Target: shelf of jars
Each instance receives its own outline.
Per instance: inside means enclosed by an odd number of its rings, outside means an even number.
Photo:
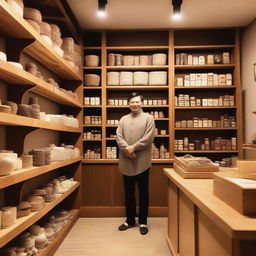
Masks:
[[[234,106],[221,106],[217,107],[216,105],[216,107],[210,106],[203,106],[193,107],[187,106],[189,107],[173,107],[176,109],[183,110],[198,109],[202,109],[200,110],[207,109],[235,109],[238,107]]]
[[[100,90],[103,88],[101,87],[94,87],[84,86],[83,89],[94,90]]]
[[[13,38],[20,38],[31,39],[35,41],[23,50],[24,52],[31,56],[39,62],[48,67],[55,73],[61,76],[62,78],[78,80],[82,80],[81,74],[77,72],[73,66],[67,62],[64,58],[59,55],[42,39],[40,35],[26,20],[21,17],[14,11],[10,7],[6,1],[0,0],[0,14],[2,18],[1,21],[1,30],[8,35]]]
[[[214,89],[212,90],[221,89],[236,89],[236,85],[224,86],[201,86],[197,85],[199,86],[176,86],[174,87],[176,91],[177,90],[183,90],[198,89],[198,90],[201,89],[199,90],[204,89]]]
[[[101,67],[82,67],[83,70],[100,70],[103,68]]]
[[[0,113],[0,124],[3,125],[21,126],[25,126],[38,128],[54,130],[59,131],[70,132],[79,133],[82,131],[78,128],[75,128],[67,126],[44,121],[38,119],[11,114],[4,113]]]
[[[55,162],[50,164],[51,165],[40,166],[38,167],[26,168],[14,171],[9,175],[3,176],[0,177],[0,189],[4,188],[29,179],[40,175],[56,169],[59,168],[81,161],[81,157],[77,157],[79,158],[76,158],[59,162]]]
[[[28,85],[35,86],[30,90],[47,98],[57,102],[60,103],[72,106],[81,107],[81,104],[76,100],[70,96],[56,88],[52,85],[37,77],[24,70],[22,70],[14,66],[9,63],[2,60],[0,60],[0,79],[6,81],[6,82],[21,85]]]
[[[108,51],[157,51],[168,50],[169,48],[169,46],[107,46],[106,49]]]
[[[83,139],[83,141],[102,141],[102,139]]]
[[[106,66],[107,70],[166,70],[168,69],[168,65],[161,65],[163,66],[157,65],[147,65],[145,66]]]
[[[168,105],[143,105],[143,108],[167,108],[170,106]],[[117,106],[113,105],[106,105],[106,108],[129,108],[129,106],[127,105],[121,105]]]
[[[200,49],[198,50],[203,49],[231,49],[235,47],[235,44],[227,44],[223,45],[219,44],[221,45],[195,45],[179,46],[174,46],[175,51],[177,48],[177,50],[182,49],[186,50],[191,49]]]
[[[189,153],[187,154],[194,153],[208,153],[206,154],[211,153],[238,153],[238,150],[220,150],[222,151],[216,150],[179,150],[181,151],[175,150],[175,153],[187,153],[185,154]]]
[[[192,128],[194,127],[189,128],[185,127],[187,128],[175,128],[173,129],[178,131],[189,130],[193,131],[202,130],[208,131],[223,130],[237,130],[237,128],[235,127],[231,127],[227,128],[223,127],[216,127],[206,128],[208,127],[202,128]]]
[[[129,89],[140,90],[155,90],[168,89],[169,87],[169,85],[163,86],[152,86],[148,85],[140,86],[133,85],[131,86],[107,86],[106,89],[109,90],[125,90]]]
[[[204,64],[206,65],[176,65],[174,66],[175,70],[190,69],[231,69],[235,68],[235,64],[214,64],[210,65]]]
[[[37,252],[37,256],[46,256],[53,255],[56,250],[65,238],[70,230],[71,230],[73,226],[76,222],[79,216],[79,210],[77,209],[73,209],[69,211],[69,214],[71,214],[72,218],[70,222],[67,224],[65,226],[61,231],[54,239],[50,244],[48,244],[46,248]]]
[[[83,127],[102,127],[102,125],[88,124],[84,124]]]
[[[71,187],[68,191],[62,194],[55,199],[53,201],[49,203],[45,203],[45,205],[42,209],[42,210],[35,212],[33,212],[27,216],[20,218],[17,219],[15,223],[11,226],[5,229],[1,229],[0,232],[0,247],[4,246],[7,243],[17,236],[17,234],[21,233],[23,231],[33,224],[45,215],[52,209],[60,203],[80,186],[79,182],[75,182],[77,183]]]

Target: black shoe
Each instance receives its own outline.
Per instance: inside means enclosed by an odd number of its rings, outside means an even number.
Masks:
[[[122,223],[124,224],[120,225],[118,229],[120,230],[118,231],[124,231],[135,226],[136,225],[129,225],[129,224],[125,222],[126,223]]]
[[[148,233],[148,229],[147,225],[143,224],[141,224],[140,227],[140,234],[143,235],[147,234]]]

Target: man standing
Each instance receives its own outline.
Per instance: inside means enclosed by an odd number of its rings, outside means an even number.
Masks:
[[[119,228],[120,232],[135,226],[136,209],[135,194],[135,184],[137,183],[139,191],[139,214],[140,234],[145,235],[148,231],[147,222],[149,198],[148,192],[149,170],[151,166],[151,149],[154,136],[155,123],[153,117],[149,114],[143,112],[142,108],[143,100],[143,96],[136,92],[132,92],[128,100],[131,113],[126,115],[121,118],[116,132],[117,136],[117,143],[119,147],[119,169],[123,174],[124,180],[126,215],[126,221]]]

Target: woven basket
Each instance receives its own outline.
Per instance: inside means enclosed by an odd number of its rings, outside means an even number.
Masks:
[[[25,6],[24,11],[24,18],[27,19],[33,20],[41,24],[42,22],[42,15],[40,11],[36,9],[32,8],[26,8]]]
[[[152,59],[152,64],[155,65],[166,65],[167,55],[163,53],[156,53],[158,54],[153,54]]]
[[[27,22],[40,34],[40,23],[31,19],[26,19]]]
[[[109,53],[108,56],[108,65],[110,66],[114,66],[115,64],[115,55],[117,55],[113,53]]]
[[[94,86],[96,87],[100,85],[100,76],[96,74],[85,74],[84,76],[85,86],[90,86],[94,87]]]
[[[130,55],[127,55],[123,56],[123,65],[126,66],[133,66],[134,64],[134,56]]]
[[[42,22],[40,26],[40,33],[41,35],[45,35],[51,38],[51,28],[49,24],[50,23],[44,22]]]
[[[118,72],[108,72],[107,75],[107,85],[110,86],[118,86],[120,83],[120,73]]]
[[[149,72],[149,85],[166,85],[167,83],[167,72],[165,71],[151,71],[153,72]]]
[[[124,72],[120,72],[120,85],[133,85],[133,72],[132,72],[122,71]]]
[[[134,85],[148,85],[148,79],[149,75],[148,72],[136,71],[138,72],[134,72]]]
[[[144,66],[149,65],[149,56],[147,55],[140,55],[139,58],[139,65]]]
[[[99,56],[95,55],[86,55],[85,58],[85,66],[92,67],[100,66],[99,65]]]

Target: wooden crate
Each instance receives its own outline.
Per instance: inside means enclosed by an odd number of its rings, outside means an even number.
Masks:
[[[249,180],[244,182],[245,183],[239,182],[234,181],[236,180],[232,180],[232,178],[236,178],[245,179],[246,175],[245,173],[233,172],[222,172],[218,173],[214,173],[213,177],[214,183],[214,187],[213,192],[215,196],[216,196],[225,202],[230,206],[242,214],[247,215],[256,215],[256,181]]]
[[[192,179],[208,179],[213,178],[213,172],[190,172],[185,170],[180,166],[176,163],[174,163],[174,168],[175,172],[179,174],[182,178],[189,179],[189,178]]]
[[[196,167],[189,166],[181,160],[185,159],[182,157],[175,157],[175,162],[187,172],[201,172],[199,173],[208,172],[217,172],[219,171],[219,167],[217,166],[198,167]],[[204,157],[194,157],[190,159],[199,160],[209,160],[208,158]]]

